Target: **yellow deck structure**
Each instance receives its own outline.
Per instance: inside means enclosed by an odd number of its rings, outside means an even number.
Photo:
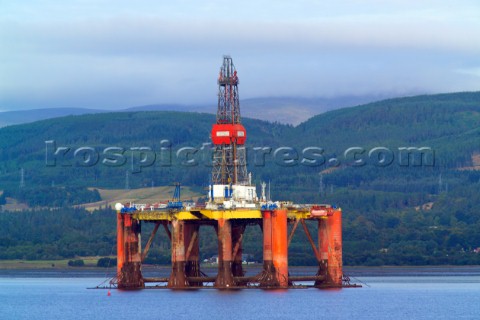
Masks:
[[[132,218],[142,221],[161,221],[184,220],[204,220],[235,219],[262,219],[262,210],[258,209],[244,209],[222,210],[214,210],[198,208],[193,208],[189,210],[172,211],[164,210],[138,210],[132,214]],[[287,212],[287,217],[289,220],[310,219],[318,219],[323,217],[321,216],[312,216],[310,208],[286,208]],[[323,218],[327,218],[326,214]]]

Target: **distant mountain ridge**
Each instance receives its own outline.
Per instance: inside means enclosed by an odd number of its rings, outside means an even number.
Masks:
[[[241,108],[242,116],[256,119],[260,119],[287,124],[297,125],[313,116],[330,110],[362,104],[379,100],[386,97],[384,96],[364,95],[366,96],[345,96],[333,98],[306,98],[284,97],[258,98],[246,99],[241,101]],[[174,104],[156,104],[132,107],[124,109],[113,110],[82,108],[48,108],[24,110],[0,112],[0,127],[26,123],[47,119],[72,115],[95,114],[99,113],[114,112],[153,111],[170,111],[216,113],[216,101],[211,104],[190,105]]]
[[[72,115],[78,115],[100,113],[107,112],[109,111],[97,109],[77,108],[43,108],[41,109],[22,110],[14,111],[10,111],[0,112],[0,127],[6,126],[33,122],[41,120]]]

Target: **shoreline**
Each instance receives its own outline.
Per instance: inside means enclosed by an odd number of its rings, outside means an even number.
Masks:
[[[50,261],[0,261],[0,277],[13,277],[17,276],[36,277],[46,277],[50,276],[59,277],[83,277],[100,276],[98,277],[114,276],[116,272],[116,267],[105,268],[96,266],[93,262],[95,258],[89,258],[89,263],[82,267],[71,267],[67,265],[68,260]],[[480,265],[466,265],[462,266],[454,265],[438,265],[432,266],[344,266],[344,274],[353,277],[371,277],[394,276],[409,276],[413,277],[424,276],[480,276]],[[149,276],[154,275],[168,276],[171,270],[171,266],[167,265],[151,265],[145,264],[142,269],[145,275]],[[290,266],[291,275],[308,275],[316,272],[317,267],[313,266]],[[249,274],[255,274],[261,271],[262,264],[244,266],[245,271]],[[201,265],[202,269],[207,273],[215,274],[217,269],[217,265]]]

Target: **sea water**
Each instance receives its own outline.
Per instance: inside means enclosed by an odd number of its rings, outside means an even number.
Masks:
[[[301,289],[281,290],[257,290],[247,289],[231,291],[224,291],[209,289],[182,291],[174,291],[166,289],[149,289],[133,291],[110,290],[102,289],[86,289],[95,286],[104,281],[104,277],[81,277],[77,274],[63,273],[46,273],[40,272],[27,274],[13,271],[5,272],[0,269],[0,319],[200,319],[385,319],[480,319],[480,275],[451,272],[447,274],[420,276],[414,276],[415,272],[405,276],[382,275],[378,276],[358,276],[351,282],[363,283],[363,287],[337,290]]]

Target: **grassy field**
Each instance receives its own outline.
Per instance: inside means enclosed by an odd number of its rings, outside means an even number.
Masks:
[[[151,204],[171,200],[173,194],[174,188],[173,186],[160,186],[160,187],[132,189],[128,190],[122,189],[97,189],[101,195],[102,201],[92,203],[82,204],[87,210],[93,210],[99,208],[99,207],[108,205],[113,207],[115,203],[119,202],[121,203],[134,202],[136,203]],[[202,195],[193,191],[188,187],[181,187],[181,199],[184,200],[197,199]]]
[[[102,257],[79,257],[74,259],[54,260],[35,260],[37,261],[29,260],[0,260],[0,269],[54,269],[77,268],[88,268],[97,267],[97,262]],[[85,264],[83,267],[71,267],[67,265],[70,260],[83,260]],[[116,258],[115,256],[111,258]]]
[[[96,202],[83,204],[79,205],[91,211],[100,207],[111,206],[113,207],[117,202],[123,203],[132,202],[146,204],[151,204],[171,200],[173,194],[174,188],[173,186],[160,186],[158,187],[152,187],[126,190],[124,189],[97,189],[101,196],[102,200]],[[7,198],[7,204],[3,206],[3,209],[7,211],[18,211],[31,209],[27,204],[21,203],[16,200],[11,198]],[[196,192],[192,191],[189,187],[181,187],[181,200],[196,200],[203,195]],[[4,193],[0,190],[0,195]],[[88,189],[92,190],[95,188],[90,188]]]

